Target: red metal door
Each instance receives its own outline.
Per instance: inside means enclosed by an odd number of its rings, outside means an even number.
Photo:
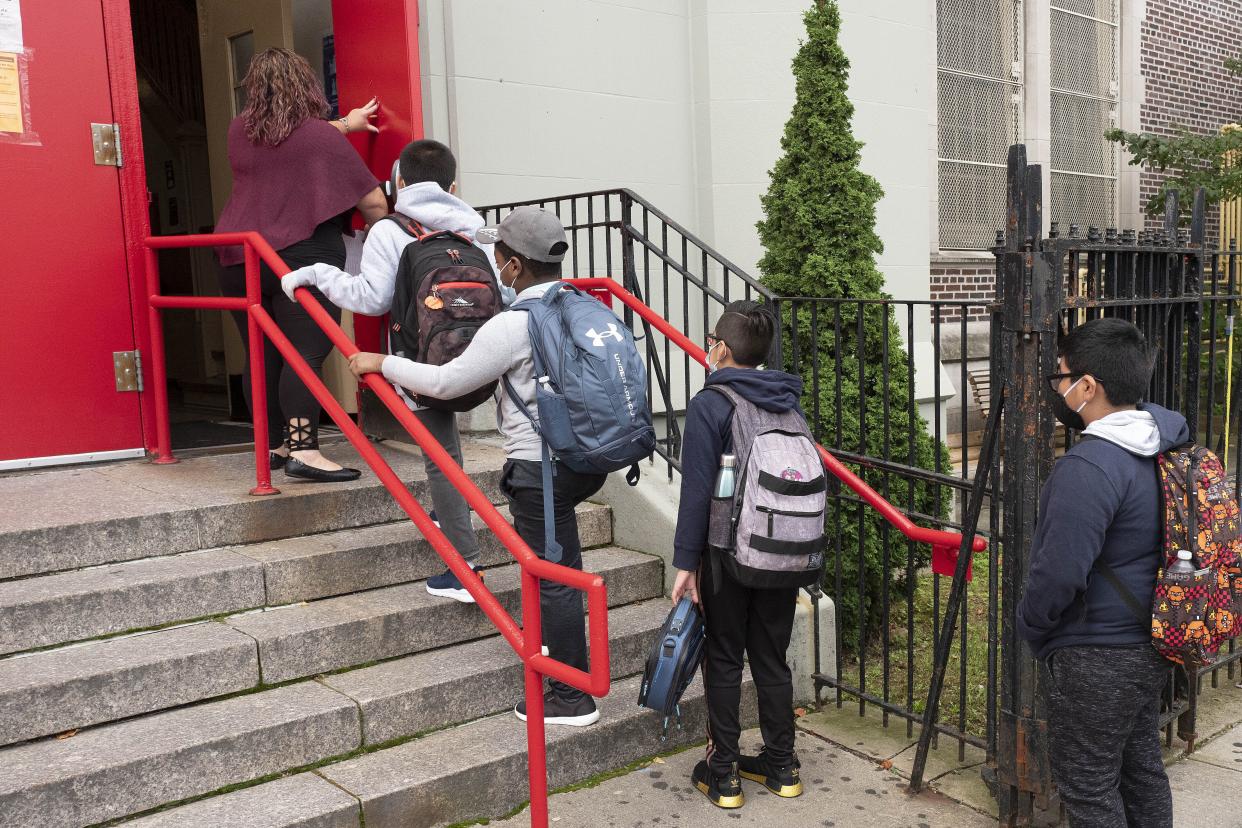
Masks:
[[[0,133],[0,189],[7,201],[0,328],[0,396],[4,400],[0,441],[0,460],[109,452],[140,448],[143,444],[138,393],[117,391],[113,354],[135,348],[118,167],[95,165],[91,124],[115,122],[110,92],[102,0],[25,0],[21,5],[24,46],[28,53],[29,130],[38,136],[35,144],[12,143],[13,133]],[[140,135],[124,135],[121,148],[138,143]]]

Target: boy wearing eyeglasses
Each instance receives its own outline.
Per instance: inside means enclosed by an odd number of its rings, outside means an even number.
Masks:
[[[1058,370],[1046,378],[1057,420],[1083,436],[1055,465],[1041,492],[1029,574],[1017,614],[1018,632],[1048,669],[1050,768],[1072,826],[1171,827],[1172,797],[1162,761],[1158,727],[1161,693],[1171,665],[1151,645],[1151,627],[1099,570],[1105,564],[1144,607],[1149,606],[1162,558],[1162,514],[1156,454],[1189,441],[1190,431],[1183,415],[1139,400],[1146,394],[1152,373],[1152,353],[1137,326],[1118,318],[1102,318],[1085,323],[1060,341]]]
[[[734,408],[728,397],[704,388],[688,404],[682,453],[682,485],[674,544],[673,566],[678,570],[672,594],[674,606],[685,594],[705,611],[706,639],[703,675],[708,715],[708,756],[693,769],[692,784],[720,808],[738,808],[744,804],[741,777],[756,781],[780,797],[800,796],[799,763],[793,747],[795,735],[791,673],[785,658],[791,638],[797,588],[753,588],[740,584],[721,566],[714,566],[707,542],[710,497],[722,455],[734,451],[732,431]],[[777,413],[798,409],[802,388],[801,378],[781,371],[759,369],[768,356],[777,323],[770,310],[755,302],[741,301],[727,305],[706,342],[707,386],[726,385],[754,406]],[[756,756],[739,753],[741,686],[744,656],[748,659],[757,694],[764,748]]]

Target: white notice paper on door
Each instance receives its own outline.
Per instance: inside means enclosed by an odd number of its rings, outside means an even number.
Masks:
[[[21,52],[24,48],[24,44],[21,17],[20,0],[0,0],[0,51],[13,52]]]

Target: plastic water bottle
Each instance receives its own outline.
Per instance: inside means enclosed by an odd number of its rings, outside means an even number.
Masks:
[[[721,463],[713,490],[713,497],[719,499],[731,498],[734,496],[736,481],[736,457],[732,454],[722,454]]]
[[[1197,572],[1192,561],[1192,555],[1190,550],[1178,550],[1177,557],[1179,559],[1168,567],[1167,574],[1185,574],[1189,575]]]

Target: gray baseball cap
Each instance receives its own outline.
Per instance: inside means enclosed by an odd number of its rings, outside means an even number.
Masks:
[[[532,260],[553,263],[562,261],[568,249],[565,231],[559,218],[553,212],[533,206],[519,206],[514,209],[498,224],[481,228],[476,234],[476,240],[489,245],[501,240],[512,250]]]

